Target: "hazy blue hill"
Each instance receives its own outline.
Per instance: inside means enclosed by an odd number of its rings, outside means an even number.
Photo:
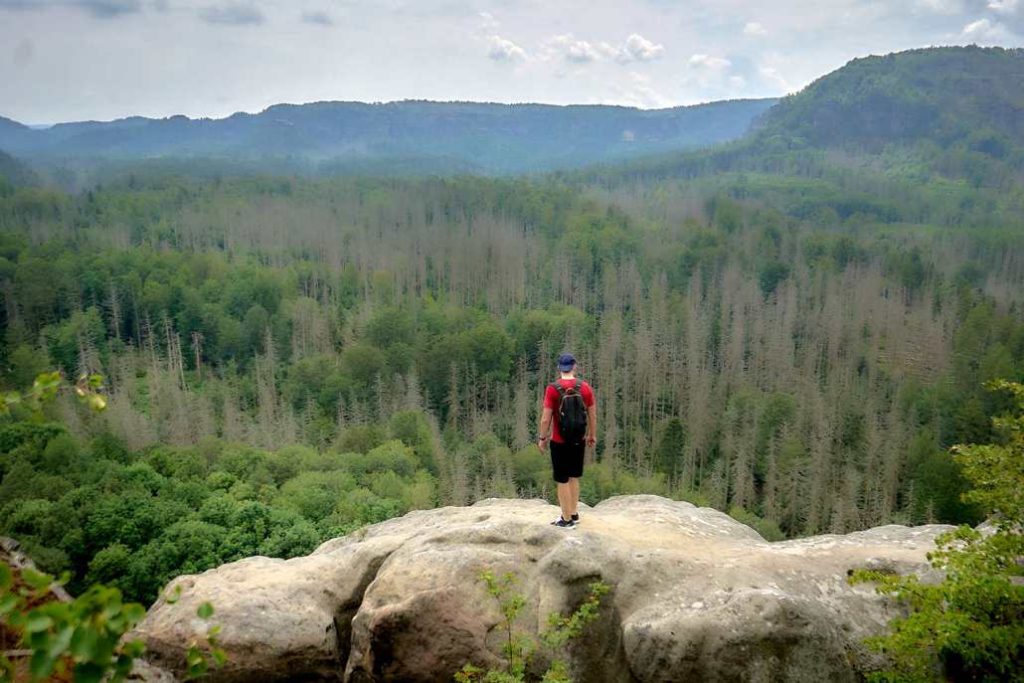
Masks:
[[[10,148],[31,142],[32,129],[22,124],[7,118],[0,116],[0,149]]]
[[[28,185],[36,183],[38,179],[33,171],[24,163],[12,156],[0,150],[0,191],[5,184],[10,185],[15,187]]]
[[[22,131],[28,131],[32,129],[22,124],[7,118],[0,116],[0,131],[6,134],[19,132]]]
[[[775,103],[775,99],[727,101],[689,107],[652,110],[610,106],[566,106],[414,101],[373,104],[353,102],[324,102],[301,105],[275,105],[257,114],[239,113],[223,119],[190,119],[181,115],[159,120],[135,117],[108,122],[83,122],[60,124],[45,130],[31,130],[19,124],[0,126],[0,147],[40,162],[81,159],[126,161],[159,158],[229,159],[247,162],[287,159],[330,169],[384,168],[393,160],[423,171],[456,169],[486,173],[510,173],[549,170],[666,151],[704,147],[743,136],[752,121]]]

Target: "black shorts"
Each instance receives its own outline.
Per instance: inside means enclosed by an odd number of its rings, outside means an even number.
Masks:
[[[549,443],[552,463],[554,480],[559,483],[567,483],[570,478],[578,478],[582,476],[585,450],[585,443],[558,443],[553,441]]]

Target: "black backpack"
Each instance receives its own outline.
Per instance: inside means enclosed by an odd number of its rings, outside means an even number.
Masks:
[[[556,412],[560,435],[565,442],[572,443],[582,442],[586,434],[587,428],[587,410],[580,392],[581,382],[578,378],[573,387],[565,388],[560,382],[556,382],[551,385],[558,391],[559,397],[558,408]]]

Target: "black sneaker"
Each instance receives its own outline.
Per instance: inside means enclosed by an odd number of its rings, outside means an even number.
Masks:
[[[577,524],[571,520],[566,520],[560,517],[551,523],[554,526],[560,528],[572,528]]]
[[[576,524],[579,524],[580,520],[580,517],[578,513],[571,515],[571,521]]]

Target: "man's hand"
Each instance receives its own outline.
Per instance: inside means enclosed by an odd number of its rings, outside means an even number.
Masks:
[[[596,437],[598,425],[596,406],[592,404],[587,407],[587,414],[588,418],[587,423],[587,431],[588,433],[585,439],[586,446],[591,447],[596,446],[597,441]]]
[[[542,437],[538,439],[537,445],[540,451],[543,452],[546,450],[548,443],[548,437]]]

